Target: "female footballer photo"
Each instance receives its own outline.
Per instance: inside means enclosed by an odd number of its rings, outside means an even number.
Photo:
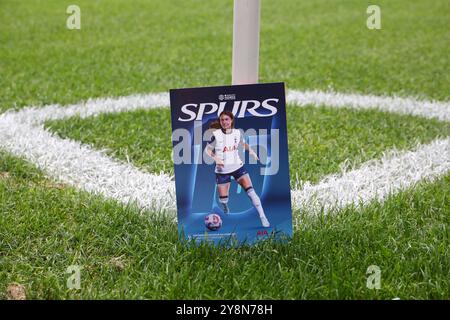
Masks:
[[[205,151],[215,162],[216,166],[215,165],[216,182],[219,195],[219,200],[225,214],[229,213],[228,203],[229,197],[229,191],[232,177],[237,181],[246,192],[252,203],[258,213],[263,227],[270,227],[270,224],[265,214],[259,197],[253,188],[252,182],[248,173],[244,167],[244,162],[240,159],[238,151],[239,146],[243,146],[256,160],[259,160],[257,155],[243,139],[239,130],[234,128],[234,116],[232,112],[228,111],[224,111],[220,113],[219,118],[210,125],[210,129],[217,129],[212,132],[212,138],[206,146]]]

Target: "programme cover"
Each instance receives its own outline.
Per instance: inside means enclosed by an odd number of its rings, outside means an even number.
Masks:
[[[284,83],[260,84],[180,89],[170,90],[173,152],[179,229],[180,236],[197,243],[207,241],[216,244],[252,244],[261,239],[273,238],[278,240],[289,239],[292,235],[292,217],[287,140],[285,93]]]

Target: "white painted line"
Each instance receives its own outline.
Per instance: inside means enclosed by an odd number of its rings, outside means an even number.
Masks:
[[[386,112],[413,115],[430,119],[435,118],[442,121],[450,121],[450,102],[423,101],[412,98],[407,98],[380,96],[338,93],[334,92],[308,91],[288,91],[286,99],[288,103],[303,106],[311,105],[318,106],[324,106],[338,108],[369,109],[375,109]]]
[[[435,118],[442,121],[450,121],[450,102],[423,101],[412,98],[407,98],[375,96],[354,94],[345,94],[332,92],[288,90],[286,98],[288,104],[303,106],[309,105],[342,108],[346,107],[356,109],[375,109],[387,112],[403,114],[409,114],[427,118]],[[17,122],[33,124],[40,124],[48,120],[58,120],[75,116],[83,118],[97,115],[103,113],[115,113],[169,106],[169,95],[166,93],[156,93],[154,94],[144,94],[113,98],[106,98],[92,99],[85,102],[67,106],[53,105],[42,107],[28,107],[15,112],[6,112],[7,116],[12,116]]]
[[[66,106],[57,105],[50,105],[42,107],[28,107],[15,112],[7,112],[3,115],[17,122],[38,125],[50,120],[59,120],[76,116],[83,118],[94,116],[104,113],[117,113],[143,109],[149,109],[159,107],[164,107],[169,105],[169,95],[166,93],[155,93],[157,94],[138,95],[134,95],[115,98],[107,98],[91,99],[85,102]]]
[[[383,201],[388,195],[393,194],[410,187],[420,181],[425,180],[431,181],[447,173],[450,169],[450,138],[445,139],[438,139],[427,145],[420,145],[413,150],[402,152],[391,151],[378,160],[371,160],[363,164],[357,169],[339,174],[330,175],[326,177],[316,185],[305,183],[300,190],[292,190],[292,201],[295,208],[317,213],[322,209],[327,212],[344,207],[351,204],[364,205],[373,200]]]
[[[43,129],[43,121],[62,119],[74,116],[87,117],[110,112],[123,112],[133,110],[166,106],[170,103],[167,94],[148,94],[117,98],[97,99],[65,107],[54,105],[38,108],[26,108],[19,111],[0,114],[0,147],[35,164],[56,179],[81,189],[126,203],[135,202],[143,208],[175,213],[175,189],[170,177],[163,173],[158,175],[145,172],[125,163],[111,159],[102,152],[68,139],[62,139]],[[419,146],[416,150],[386,155],[380,160],[373,160],[364,164],[359,168],[340,175],[330,175],[316,185],[305,183],[301,190],[292,190],[294,208],[316,211],[323,207],[326,212],[354,203],[365,204],[373,199],[383,200],[389,194],[411,186],[422,179],[433,179],[450,171],[450,138],[433,141],[430,145]],[[338,108],[347,106],[359,109],[376,108],[389,112],[413,114],[426,117],[449,121],[449,104],[445,102],[430,102],[401,98],[373,97],[332,93],[289,91],[288,102],[300,105],[325,105]]]
[[[0,119],[0,139],[1,147],[15,155],[26,159],[41,168],[49,175],[60,181],[84,190],[118,200],[124,203],[134,202],[142,208],[158,210],[175,210],[175,199],[174,184],[168,175],[163,173],[157,175],[144,172],[129,164],[113,160],[101,152],[94,150],[76,141],[60,138],[41,128],[15,122],[10,119]]]

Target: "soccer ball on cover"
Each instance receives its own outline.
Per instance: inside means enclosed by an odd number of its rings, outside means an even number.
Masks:
[[[215,231],[219,229],[222,225],[222,220],[220,216],[217,214],[213,213],[208,215],[205,217],[205,226],[210,230]]]

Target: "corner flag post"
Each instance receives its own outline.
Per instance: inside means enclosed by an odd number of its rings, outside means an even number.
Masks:
[[[232,73],[232,85],[247,84],[254,84],[258,83],[259,53],[260,10],[260,0],[234,0],[233,44]]]

